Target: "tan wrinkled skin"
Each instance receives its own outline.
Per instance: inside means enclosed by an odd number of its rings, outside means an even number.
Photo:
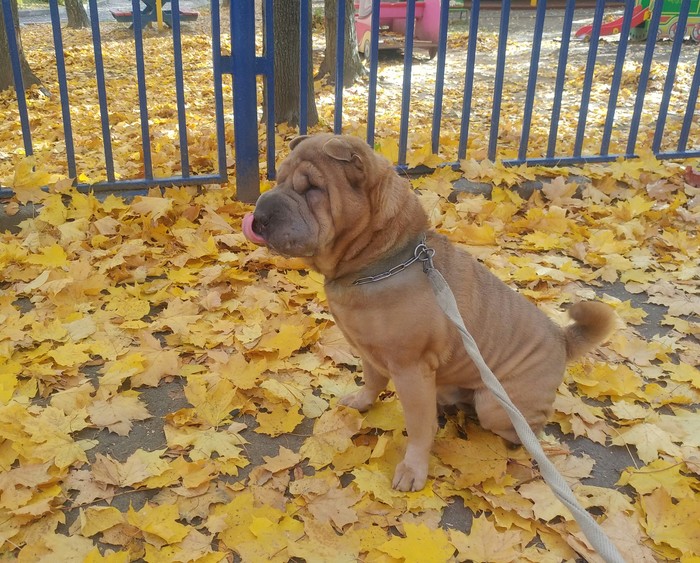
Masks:
[[[515,444],[520,442],[504,410],[483,386],[475,366],[465,352],[459,334],[439,308],[419,262],[394,277],[364,285],[351,285],[356,278],[384,271],[409,256],[421,233],[427,232],[427,245],[435,250],[434,263],[453,290],[467,329],[471,332],[485,360],[535,431],[541,430],[550,415],[557,387],[561,384],[567,360],[586,352],[609,335],[615,319],[612,309],[600,303],[579,303],[570,310],[577,323],[562,330],[534,305],[504,284],[471,256],[451,244],[445,237],[428,230],[427,216],[408,181],[399,177],[389,162],[372,151],[360,138],[324,134],[294,139],[290,156],[279,168],[278,185],[260,198],[255,216],[272,215],[264,235],[271,249],[305,258],[310,267],[326,275],[326,293],[335,320],[350,343],[356,348],[363,362],[364,384],[357,392],[340,400],[342,404],[364,411],[368,410],[391,378],[404,411],[408,442],[404,459],[396,468],[393,484],[398,490],[421,490],[427,481],[429,456],[437,426],[437,403],[473,405],[481,425]],[[308,233],[304,239],[280,249],[275,242],[297,237],[300,231]],[[390,257],[402,251],[402,259]]]

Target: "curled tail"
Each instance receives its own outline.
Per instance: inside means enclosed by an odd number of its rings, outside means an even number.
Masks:
[[[568,310],[569,316],[576,322],[565,328],[567,359],[571,360],[584,354],[608,338],[616,326],[616,315],[611,307],[603,303],[590,301],[575,304]]]

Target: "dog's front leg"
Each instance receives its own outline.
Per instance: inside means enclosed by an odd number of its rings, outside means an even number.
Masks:
[[[388,383],[388,378],[382,375],[364,358],[362,358],[364,384],[359,390],[340,399],[339,403],[346,406],[357,409],[361,412],[365,412],[370,408],[377,398],[380,392],[384,390]]]
[[[437,404],[435,374],[426,364],[420,364],[402,370],[396,377],[392,377],[403,409],[408,439],[406,451],[403,461],[396,468],[393,481],[393,488],[402,491],[417,491],[422,489],[426,483],[431,449],[437,429]]]

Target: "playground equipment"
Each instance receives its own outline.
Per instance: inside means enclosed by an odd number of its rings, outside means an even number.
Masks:
[[[172,27],[172,10],[163,10],[163,5],[169,3],[171,0],[140,0],[145,6],[140,13],[142,26],[144,27],[150,23],[154,22],[158,23],[158,27],[161,28],[161,23],[165,23],[168,27]],[[113,17],[119,22],[133,24],[133,14],[131,10],[122,9],[124,10],[110,10]],[[180,21],[194,21],[198,18],[199,13],[195,11],[184,10],[180,9]]]
[[[380,1],[379,28],[379,49],[403,49],[405,39],[407,2]],[[415,3],[415,17],[414,48],[427,49],[432,59],[437,52],[437,46],[439,31],[440,0],[424,0]],[[355,4],[355,20],[358,43],[358,51],[368,59],[370,50],[372,7],[372,0],[361,0]]]
[[[678,32],[677,26],[681,5],[681,0],[664,0],[656,40],[666,38],[673,39]],[[638,0],[632,14],[630,34],[630,39],[643,40],[647,38],[649,22],[653,9],[653,0]],[[695,42],[700,42],[700,0],[691,0],[687,22],[683,35],[689,35]],[[620,18],[614,21],[606,23],[601,26],[600,35],[611,35],[620,33],[624,18]],[[576,33],[576,37],[586,37],[592,33],[592,25],[587,25],[580,28]]]

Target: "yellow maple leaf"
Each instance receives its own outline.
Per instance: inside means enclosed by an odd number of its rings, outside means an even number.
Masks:
[[[613,437],[612,443],[616,445],[622,445],[627,444],[636,446],[637,452],[640,459],[646,463],[654,461],[658,456],[661,451],[673,456],[680,455],[680,449],[672,440],[670,435],[655,424],[643,423],[634,426],[628,429],[621,430],[619,434]]]
[[[173,200],[165,197],[160,197],[140,196],[135,199],[131,206],[132,213],[140,215],[148,215],[154,221],[166,215],[173,207]]]
[[[169,447],[180,447],[185,448],[192,447],[189,454],[191,459],[196,461],[211,458],[215,451],[220,457],[240,461],[244,467],[247,462],[243,457],[242,446],[248,442],[237,433],[245,426],[233,424],[219,431],[213,428],[201,429],[189,427],[176,429],[168,424],[165,428],[166,437]]]
[[[0,365],[0,404],[6,404],[11,399],[17,386],[18,381],[16,377],[22,373],[22,366],[20,363],[12,361],[3,361]]]
[[[436,441],[433,450],[443,463],[447,464],[458,471],[455,481],[459,487],[467,487],[477,485],[492,477],[497,481],[505,475],[508,459],[505,444],[500,438],[485,432],[478,432],[474,426],[475,433],[469,432],[469,439],[465,440],[458,438],[448,438]]]
[[[146,405],[140,401],[136,392],[133,391],[129,392],[124,392],[104,400],[98,399],[94,401],[87,407],[92,423],[99,427],[105,427],[110,431],[122,436],[128,435],[132,428],[132,421],[136,421],[145,420],[151,417]]]
[[[80,529],[83,535],[89,537],[125,522],[124,514],[114,507],[109,507],[99,506],[97,507],[88,507],[87,509],[81,510],[79,519],[81,528]]]
[[[181,541],[187,534],[190,528],[176,521],[180,518],[176,505],[163,505],[157,506],[146,503],[142,509],[136,512],[131,506],[126,515],[127,522],[144,532],[153,535],[169,544],[175,543]]]
[[[66,252],[59,244],[55,244],[43,248],[39,254],[29,255],[26,259],[27,263],[45,266],[51,268],[59,268],[67,265],[68,261]]]
[[[657,459],[641,468],[625,468],[616,485],[631,485],[641,495],[647,495],[658,489],[662,489],[674,498],[694,498],[697,493],[692,489],[696,481],[692,478],[682,474],[683,464],[670,462],[662,459]]]
[[[394,137],[388,137],[390,138],[383,139],[379,142],[375,144],[375,150],[380,154],[386,158],[392,163],[398,163],[399,150],[398,143]]]
[[[304,420],[304,416],[296,409],[291,409],[281,404],[268,413],[258,413],[256,419],[259,425],[255,430],[256,432],[275,437],[286,433],[290,433]]]
[[[685,556],[690,556],[700,554],[700,503],[697,502],[697,498],[685,498],[675,501],[664,489],[658,489],[649,495],[642,496],[641,503],[645,516],[644,527],[650,538],[657,544],[666,544]]]
[[[24,157],[18,164],[15,170],[12,186],[14,190],[28,190],[45,187],[52,181],[52,176],[43,170],[37,168],[37,159],[34,155]]]
[[[514,554],[523,543],[525,539],[523,532],[516,527],[506,530],[499,530],[485,515],[472,519],[471,526],[468,535],[458,530],[450,530],[449,537],[452,544],[457,548],[459,560],[464,561],[468,560],[498,563],[508,563],[514,560]]]
[[[214,380],[209,386],[204,376],[193,374],[188,377],[184,392],[189,402],[193,405],[195,414],[197,418],[211,427],[217,427],[229,421],[232,411],[243,406],[245,399],[239,396],[233,384],[228,380]]]
[[[263,350],[277,351],[279,359],[289,358],[295,351],[302,347],[304,343],[303,337],[305,330],[304,326],[283,323],[280,327],[279,331],[273,334],[265,335],[256,349]]]
[[[53,226],[58,226],[63,225],[68,217],[68,209],[63,201],[63,196],[59,194],[52,194],[43,199],[42,206],[37,218]]]
[[[458,239],[469,245],[485,245],[485,246],[497,244],[496,237],[496,230],[492,225],[488,224],[479,225],[471,224],[461,224],[452,234],[460,238]]]
[[[415,524],[405,523],[404,528],[405,537],[394,537],[378,547],[379,550],[395,558],[401,558],[406,561],[421,561],[421,563],[442,563],[448,560],[453,556],[455,548],[450,542],[445,531],[439,528],[433,530],[424,524]]]
[[[301,447],[300,453],[309,459],[309,464],[318,469],[322,468],[332,462],[333,458],[337,453],[342,452],[353,446],[351,438],[358,432],[362,424],[362,414],[355,409],[345,408],[337,408],[328,411],[315,421],[313,435],[307,439]]]

